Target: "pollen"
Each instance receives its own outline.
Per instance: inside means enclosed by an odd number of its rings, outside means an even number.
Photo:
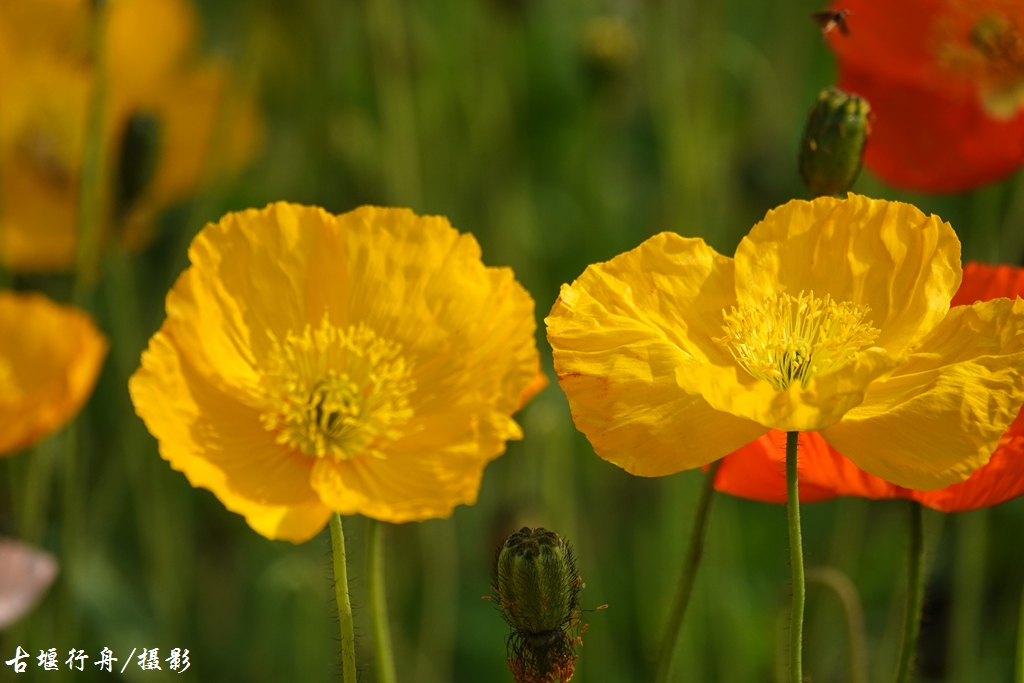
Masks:
[[[403,436],[402,428],[414,415],[408,398],[416,387],[410,362],[402,355],[401,345],[381,337],[363,323],[343,329],[333,326],[325,316],[317,328],[308,325],[299,333],[289,332],[282,341],[272,334],[263,383],[267,409],[259,416],[263,426],[275,435],[275,441],[313,457],[346,460],[365,455],[383,459],[385,446]]]
[[[744,303],[725,313],[724,337],[715,340],[729,349],[736,361],[753,377],[768,381],[777,391],[785,391],[795,380],[806,386],[811,378],[833,372],[855,359],[860,349],[872,344],[880,332],[864,319],[870,309],[849,302],[837,303],[829,296],[815,297],[813,292],[794,297],[786,293],[768,295],[760,305]]]

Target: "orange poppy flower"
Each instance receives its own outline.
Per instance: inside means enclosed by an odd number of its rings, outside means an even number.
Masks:
[[[816,502],[840,496],[854,496],[872,499],[907,498],[944,512],[958,512],[996,505],[1024,494],[1024,410],[1007,430],[988,464],[975,471],[969,479],[941,490],[925,492],[903,488],[863,471],[828,445],[818,433],[807,432],[799,434],[799,454],[798,467],[801,502]],[[745,498],[774,503],[786,502],[785,451],[785,432],[773,431],[722,460],[715,483],[717,490]],[[951,302],[955,307],[998,298],[1024,295],[1024,269],[1010,266],[992,266],[972,261],[964,267],[962,284]]]
[[[897,4],[885,0],[836,0],[832,8],[849,10],[850,35],[832,30],[827,39],[839,58],[839,88],[863,96],[871,103],[875,119],[863,163],[875,173],[893,186],[927,192],[956,192],[980,187],[1008,176],[1024,164],[1024,4],[1017,0],[903,0]]]

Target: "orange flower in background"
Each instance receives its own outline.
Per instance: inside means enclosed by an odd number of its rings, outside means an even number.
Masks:
[[[0,456],[11,454],[29,446],[60,428],[78,412],[91,394],[107,351],[107,342],[87,314],[73,308],[57,304],[39,294],[19,294],[0,290]]]
[[[839,88],[863,96],[871,103],[875,118],[863,162],[878,176],[896,187],[927,192],[957,192],[977,188],[1005,178],[1024,164],[1024,3],[1014,0],[836,0],[832,9],[849,9],[850,36],[832,30],[827,39],[839,58]]]
[[[1024,411],[1007,430],[988,464],[975,471],[968,480],[940,490],[925,492],[902,488],[863,471],[828,445],[818,433],[800,433],[798,466],[801,502],[816,502],[840,496],[853,496],[873,499],[906,498],[918,501],[928,507],[946,512],[958,512],[996,505],[1024,494]],[[716,490],[741,497],[771,503],[786,502],[785,453],[785,433],[775,430],[723,459],[715,481]],[[1010,266],[994,266],[973,262],[965,265],[962,283],[951,305],[968,305],[1001,297],[1024,296],[1024,269]]]
[[[159,210],[195,191],[200,183],[237,170],[254,154],[260,130],[254,103],[231,89],[229,69],[222,61],[197,59],[198,16],[189,0],[120,0],[110,3],[103,30],[103,48],[106,62],[103,119],[106,220],[126,248],[140,248],[149,238],[152,224]],[[91,93],[98,81],[90,44],[92,0],[0,0],[0,259],[15,271],[62,271],[74,267],[79,184]]]
[[[475,238],[454,229],[444,217],[420,217],[405,209],[363,207],[339,216],[314,207],[277,203],[264,209],[227,214],[219,223],[206,225],[188,251],[191,263],[167,296],[167,319],[152,339],[128,385],[136,410],[159,443],[160,455],[198,487],[210,489],[229,510],[244,515],[250,526],[264,537],[302,542],[319,533],[333,511],[397,523],[449,516],[456,505],[475,503],[485,465],[504,452],[506,441],[523,437],[511,415],[547,382],[538,371],[533,300],[509,269],[485,267]]]

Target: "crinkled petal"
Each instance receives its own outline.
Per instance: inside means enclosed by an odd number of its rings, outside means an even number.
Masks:
[[[168,296],[166,328],[196,371],[242,401],[252,400],[260,383],[260,367],[271,346],[271,333],[282,340],[290,330],[300,334],[307,322],[319,322],[323,309],[307,317],[306,294],[310,285],[307,269],[311,256],[333,240],[333,217],[322,209],[278,202],[264,209],[229,213],[216,224],[210,224],[194,239],[188,254],[193,266],[182,274]]]
[[[857,358],[832,373],[814,377],[805,385],[796,381],[783,391],[778,391],[767,381],[755,378],[737,365],[721,366],[708,363],[686,367],[676,366],[676,380],[686,391],[699,392],[714,409],[757,422],[765,427],[787,431],[813,431],[825,428],[841,419],[846,412],[862,402],[866,391],[871,382],[891,371],[898,364],[883,349],[871,348],[860,353]]]
[[[863,469],[901,486],[923,490],[935,490],[963,480],[987,462],[1024,401],[1024,346],[1017,330],[1024,328],[1024,300],[1000,299],[954,309],[891,377],[871,385],[863,404],[847,413],[843,420],[822,432],[825,440]]]
[[[326,311],[336,326],[365,322],[381,336],[399,343],[412,364],[412,376],[418,387],[408,400],[418,419],[426,414],[446,421],[457,417],[466,426],[475,425],[478,456],[486,462],[504,451],[504,440],[521,438],[521,431],[509,416],[521,407],[527,387],[538,388],[539,359],[535,339],[534,301],[508,268],[485,267],[479,245],[471,234],[461,234],[442,216],[418,216],[407,209],[364,206],[336,218],[338,240],[311,258],[310,282],[336,281],[336,286],[309,289],[307,302],[311,317]]]
[[[220,390],[208,381],[190,364],[166,326],[154,336],[142,357],[142,365],[130,379],[129,389],[136,411],[159,442],[160,455],[175,469],[184,473],[192,485],[211,490],[229,510],[245,515],[253,528],[269,538],[280,538],[298,542],[316,535],[326,522],[328,513],[308,483],[314,459],[276,444],[273,435],[261,425],[257,411]]]
[[[508,268],[485,267],[479,245],[471,234],[461,234],[442,216],[418,216],[408,209],[365,206],[337,217],[338,243],[311,259],[311,282],[340,278],[338,286],[309,289],[309,311],[327,311],[336,326],[363,321],[383,337],[399,342],[414,358],[414,379],[423,390],[410,399],[417,413],[455,402],[472,401],[497,413],[509,415],[519,407],[523,390],[537,379],[539,357],[535,345],[534,301]]]
[[[960,244],[951,226],[935,216],[927,216],[909,204],[872,199],[851,194],[847,199],[824,197],[809,201],[795,200],[773,210],[742,240],[735,253],[737,300],[758,304],[769,294],[787,292],[795,297],[801,290],[822,297],[828,293],[836,302],[851,302],[871,309],[865,318],[880,332],[875,344],[895,359],[935,327],[946,315],[950,301],[961,282]]]
[[[970,305],[979,301],[987,301],[997,298],[1014,298],[1024,295],[1024,268],[1007,265],[994,265],[973,261],[964,265],[962,284],[951,302],[952,306]]]
[[[840,496],[849,496],[873,499],[884,499],[908,496],[910,492],[861,470],[848,459],[837,453],[817,432],[804,432],[799,434],[798,455],[798,469],[800,502],[817,502]],[[716,490],[740,497],[770,503],[783,503],[787,501],[786,474],[786,433],[775,430],[725,458],[719,468],[715,483]]]
[[[697,390],[685,390],[676,375],[699,369],[712,360],[733,367],[731,355],[713,339],[721,334],[723,311],[734,303],[732,261],[717,254],[700,239],[684,239],[672,233],[662,233],[608,262],[590,266],[572,286],[565,286],[546,321],[558,379],[568,398],[575,424],[585,433],[599,456],[641,476],[658,476],[700,466],[717,459],[766,432],[765,427],[712,408]]]
[[[479,425],[469,423],[458,414],[425,416],[407,430],[411,433],[392,447],[384,458],[358,458],[347,460],[319,459],[313,469],[311,483],[325,504],[342,514],[360,514],[389,523],[398,523],[448,517],[457,505],[475,503],[484,468],[489,458],[481,457]],[[504,450],[504,440],[499,447]]]
[[[937,491],[911,491],[913,498],[925,506],[948,513],[967,511],[997,505],[1015,498],[1024,495],[1024,415],[1018,415],[1000,441],[998,447],[987,464],[977,470],[965,481]]]

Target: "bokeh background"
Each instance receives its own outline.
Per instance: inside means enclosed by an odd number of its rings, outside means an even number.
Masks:
[[[113,345],[95,394],[77,422],[26,453],[0,460],[0,535],[27,537],[59,555],[62,575],[36,611],[0,636],[3,660],[20,644],[34,656],[24,680],[83,681],[111,678],[94,670],[43,672],[34,666],[38,649],[80,647],[94,658],[105,645],[123,659],[134,647],[189,648],[192,680],[229,682],[341,680],[328,531],[302,546],[267,540],[167,466],[131,406],[125,384],[147,339],[163,319],[163,296],[187,262],[186,245],[203,224],[227,212],[283,199],[343,212],[364,203],[408,206],[420,213],[442,214],[480,240],[487,265],[510,265],[535,298],[543,364],[553,383],[517,416],[527,436],[487,469],[478,502],[447,519],[388,528],[387,579],[399,678],[404,683],[508,681],[503,641],[509,629],[486,596],[495,546],[518,525],[544,525],[570,538],[578,553],[586,609],[608,604],[609,610],[590,613],[575,680],[596,683],[649,680],[684,549],[701,475],[698,471],[657,479],[636,478],[597,458],[574,424],[554,378],[542,322],[563,283],[664,229],[702,238],[727,255],[766,210],[805,193],[796,170],[797,147],[806,114],[819,90],[834,81],[835,63],[810,15],[822,6],[813,0],[203,0],[203,53],[228,59],[237,82],[258,94],[263,124],[259,152],[240,176],[208,185],[160,214],[156,239],[138,254],[113,249],[103,259],[94,312]],[[785,508],[716,496],[705,559],[680,642],[675,681],[781,683],[789,568]],[[930,567],[920,657],[921,681],[1009,682],[1024,568],[1024,500],[985,511],[925,518]],[[866,610],[869,680],[888,681],[894,674],[905,588],[908,502],[843,499],[804,507],[807,566],[834,566],[854,580]],[[1024,175],[961,197],[929,197],[896,192],[865,173],[853,190],[871,196],[907,200],[950,221],[963,242],[964,258],[1020,264],[1024,253]],[[834,592],[811,583],[805,668],[814,683],[850,680],[844,617]],[[345,518],[362,681],[373,681],[367,612],[364,520]],[[6,284],[70,300],[70,276],[7,274]],[[132,664],[121,679],[158,681],[176,674],[142,670]],[[28,496],[43,496],[43,518],[25,519]]]

